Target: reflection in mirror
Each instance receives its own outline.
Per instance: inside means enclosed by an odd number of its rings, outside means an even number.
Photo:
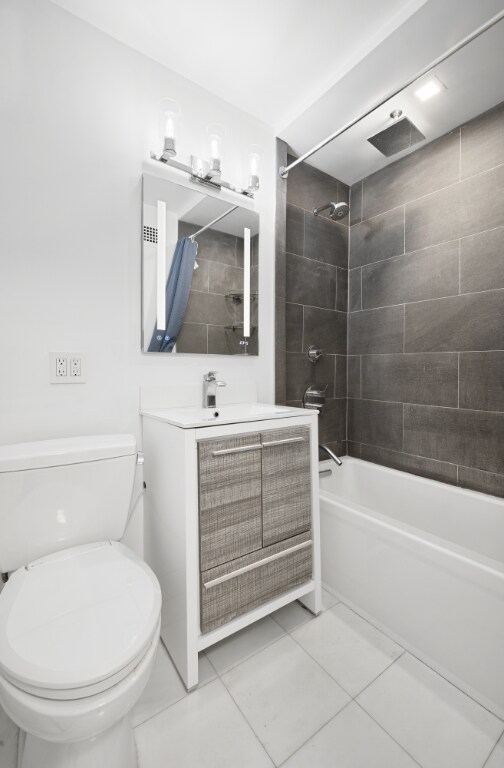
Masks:
[[[144,352],[171,353],[175,352],[235,355],[258,355],[258,260],[259,216],[255,212],[191,188],[145,173],[143,183],[142,314],[142,348]]]

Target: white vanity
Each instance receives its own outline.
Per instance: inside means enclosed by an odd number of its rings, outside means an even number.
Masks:
[[[142,410],[147,499],[145,527],[145,558],[160,580],[163,598],[161,636],[188,690],[198,684],[198,652],[297,598],[316,615],[320,610],[320,533],[319,529],[317,412],[248,402],[209,409],[189,407]]]

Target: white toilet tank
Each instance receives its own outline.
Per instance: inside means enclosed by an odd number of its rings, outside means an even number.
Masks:
[[[136,465],[136,441],[132,435],[97,435],[0,446],[0,572],[10,572],[34,560],[60,550],[82,544],[106,540],[118,541],[122,538],[128,518]]]

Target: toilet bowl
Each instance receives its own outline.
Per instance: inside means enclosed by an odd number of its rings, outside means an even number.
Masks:
[[[20,768],[81,768],[102,765],[112,768],[135,768],[137,759],[128,716],[149,679],[158,644],[161,600],[157,579],[147,565],[120,543],[103,542],[71,548],[44,558],[14,572],[0,595],[0,702],[9,716],[26,734],[21,751]]]
[[[138,556],[119,542],[127,523],[136,462],[136,442],[131,435],[82,437],[0,447],[0,571],[10,575],[0,594],[0,704],[20,729],[19,768],[137,768],[137,758],[129,714],[147,685],[155,659],[160,630],[161,592],[156,576]]]

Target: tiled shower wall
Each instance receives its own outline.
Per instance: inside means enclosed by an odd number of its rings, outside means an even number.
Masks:
[[[503,105],[359,182],[351,188],[351,224],[349,259],[348,404],[348,447],[351,454],[378,463],[477,490],[504,496],[504,109]]]
[[[285,402],[300,407],[305,389],[312,383],[327,385],[326,403],[319,419],[319,439],[339,453],[346,454],[346,392],[347,370],[346,366],[348,277],[348,244],[349,216],[340,222],[331,221],[327,212],[315,217],[312,209],[327,202],[349,202],[349,187],[308,165],[301,164],[289,173],[286,188],[285,285]],[[307,350],[311,345],[324,349],[324,355],[315,365],[307,358]]]

